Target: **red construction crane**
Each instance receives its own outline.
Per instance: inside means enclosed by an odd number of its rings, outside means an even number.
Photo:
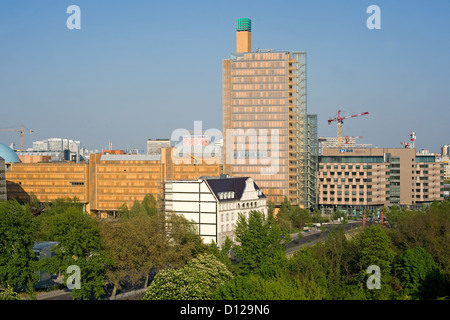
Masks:
[[[341,114],[340,114],[342,110],[338,110],[338,116],[334,118],[330,118],[328,121],[329,126],[333,121],[337,121],[337,147],[340,148],[342,143],[341,130],[344,118],[345,119],[361,116],[364,115],[369,114],[369,112],[365,112],[358,114],[351,115],[349,116],[341,117]]]

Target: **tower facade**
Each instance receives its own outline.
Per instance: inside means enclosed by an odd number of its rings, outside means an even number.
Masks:
[[[317,137],[317,116],[307,114],[306,97],[306,52],[266,50],[250,51],[251,19],[239,19],[237,25],[236,53],[231,53],[231,58],[223,61],[223,121],[224,149],[223,164],[224,172],[232,176],[250,176],[256,181],[270,201],[280,204],[285,197],[293,204],[308,208],[316,206]]]

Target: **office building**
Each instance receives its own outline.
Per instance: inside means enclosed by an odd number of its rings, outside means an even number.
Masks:
[[[218,161],[195,163],[193,159],[189,158],[182,163],[174,163],[172,159],[174,152],[174,148],[163,148],[159,155],[107,153],[90,154],[90,162],[55,162],[21,163],[15,152],[5,146],[4,153],[0,152],[0,156],[4,155],[15,162],[8,163],[5,174],[8,199],[16,199],[22,202],[28,201],[31,194],[34,194],[40,203],[50,203],[61,197],[75,197],[83,204],[86,211],[94,213],[101,217],[114,216],[122,205],[126,204],[130,209],[135,201],[142,201],[147,194],[152,194],[157,198],[163,198],[163,182],[167,179],[176,180],[197,179],[202,176],[216,176],[221,174],[221,166]]]
[[[58,198],[72,197],[76,197],[78,201],[86,206],[89,202],[88,188],[89,186],[89,163],[59,162],[41,162],[39,163],[11,163],[9,168],[6,172],[8,199],[15,199],[21,202],[25,202],[29,200],[31,194],[33,194],[38,198],[39,202],[45,203],[49,203]]]
[[[266,50],[251,51],[251,19],[245,18],[237,20],[236,41],[236,52],[231,54],[231,58],[223,60],[223,172],[234,177],[245,176],[253,178],[269,200],[279,205],[285,197],[293,204],[308,208],[316,206],[317,141],[317,116],[307,114],[306,91],[306,52]]]
[[[420,208],[424,204],[428,204],[435,200],[443,200],[444,171],[441,163],[435,161],[435,155],[416,155],[415,149],[380,148],[340,149],[323,149],[323,155],[319,157],[319,204],[321,208],[349,210],[353,211],[365,209],[379,209],[385,206],[389,207],[395,205],[402,207]]]
[[[226,236],[235,241],[235,225],[238,218],[238,213],[242,213],[247,217],[251,210],[259,211],[267,216],[266,197],[251,177],[244,177],[236,178],[226,177],[224,178],[203,178],[196,180],[166,181],[164,191],[164,208],[167,214],[174,212],[183,216],[188,220],[193,222],[196,226],[199,233],[205,244],[213,241],[220,246],[224,244]]]

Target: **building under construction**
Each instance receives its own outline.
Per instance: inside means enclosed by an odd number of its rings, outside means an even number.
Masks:
[[[223,61],[223,156],[224,173],[234,176],[251,176],[271,202],[279,205],[286,198],[294,205],[311,208],[317,204],[316,188],[316,180],[318,149],[317,140],[317,116],[307,114],[306,85],[306,52],[266,50],[251,51],[251,19],[245,18],[237,20],[236,52],[231,54],[231,58]]]

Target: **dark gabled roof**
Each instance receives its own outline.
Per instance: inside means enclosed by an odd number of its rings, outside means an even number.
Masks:
[[[227,192],[234,191],[234,198],[230,199],[221,199],[221,201],[232,200],[237,200],[241,199],[244,190],[246,185],[246,180],[250,177],[235,177],[231,178],[221,178],[217,179],[215,178],[209,179],[205,179],[208,184],[214,193],[217,199],[219,199],[219,192]],[[260,188],[254,182],[254,186],[256,190],[260,190]],[[260,198],[265,198],[265,195],[261,192]]]

